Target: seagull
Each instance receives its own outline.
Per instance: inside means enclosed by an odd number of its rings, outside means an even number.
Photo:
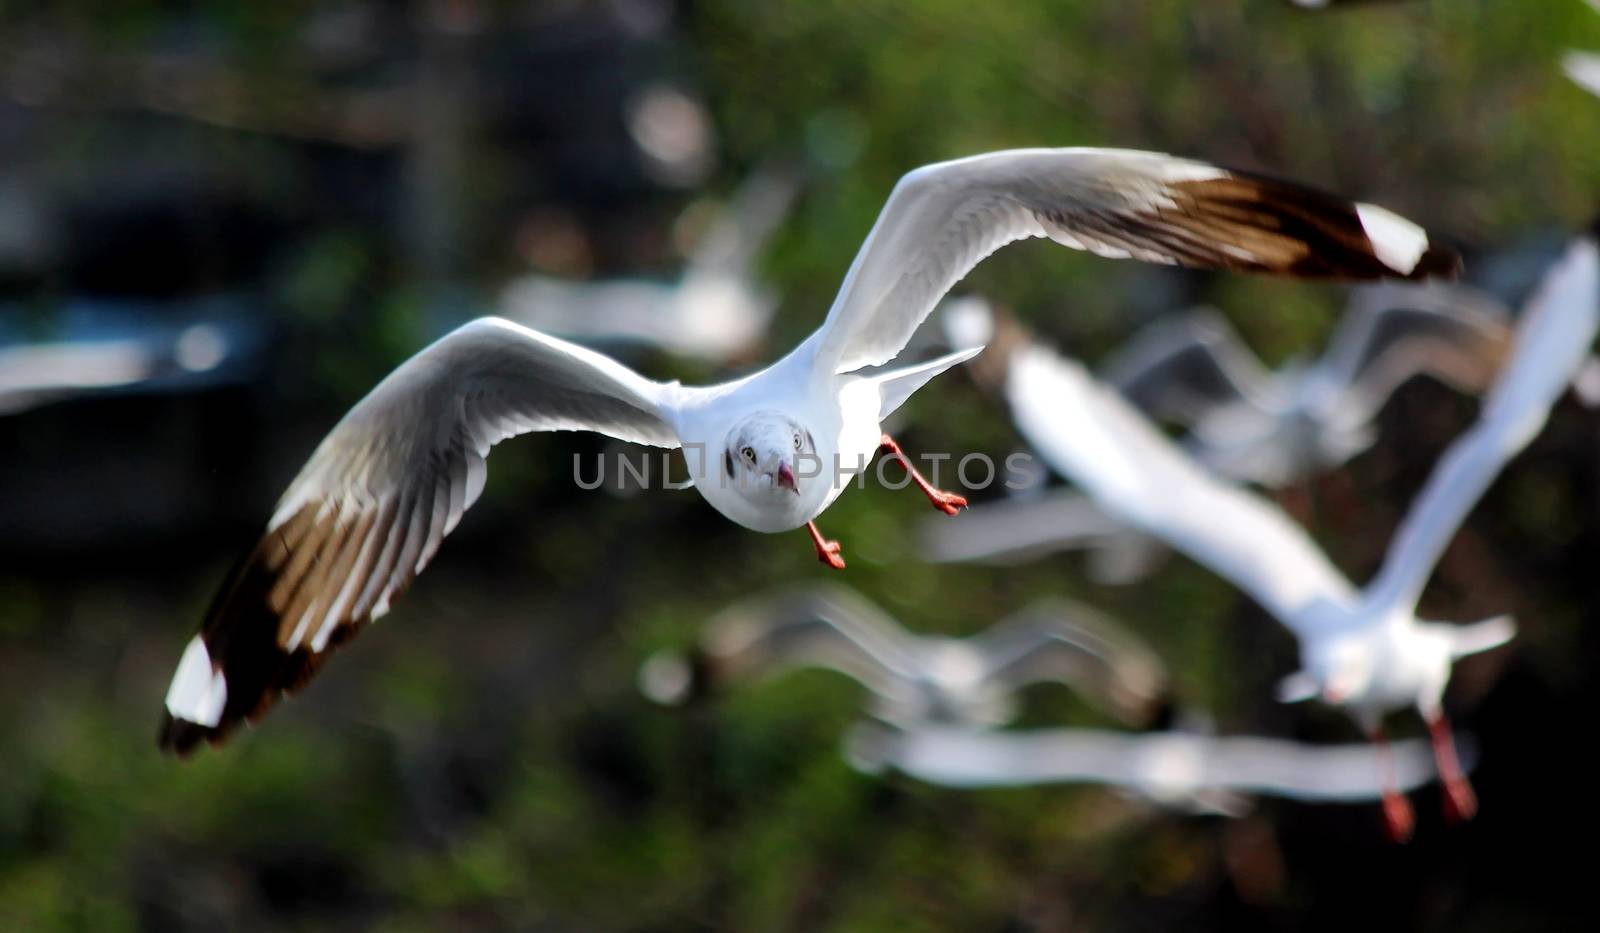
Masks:
[[[955,515],[967,500],[931,486],[880,424],[929,379],[979,351],[975,348],[901,368],[887,368],[946,291],[982,259],[1008,242],[1038,236],[1106,257],[1299,277],[1422,278],[1456,273],[1460,260],[1411,222],[1371,204],[1346,201],[1299,185],[1162,154],[1112,149],[1068,148],[995,152],[918,168],[899,180],[857,256],[820,328],[766,370],[704,388],[649,380],[602,354],[499,318],[482,318],[463,325],[403,363],[342,418],[285,490],[258,543],[229,577],[182,656],[168,692],[158,743],[179,753],[220,740],[311,678],[334,649],[379,616],[425,566],[484,486],[486,454],[494,443],[531,431],[584,430],[639,444],[683,449],[694,486],[712,506],[739,525],[768,534],[806,528],[819,560],[843,570],[840,544],[824,538],[814,521],[879,451],[896,459],[936,509]]]
[[[1501,645],[1512,637],[1515,626],[1507,616],[1461,626],[1421,620],[1416,615],[1417,601],[1443,550],[1497,472],[1542,428],[1552,404],[1584,362],[1600,321],[1600,259],[1592,237],[1577,239],[1541,281],[1519,321],[1511,357],[1487,396],[1476,424],[1449,448],[1397,531],[1380,572],[1362,592],[1337,571],[1301,528],[1265,499],[1215,477],[1181,450],[1117,393],[1094,379],[1079,365],[1036,345],[1014,351],[1005,388],[1018,427],[1051,466],[1094,496],[1108,511],[1156,535],[1244,589],[1298,637],[1304,669],[1285,678],[1278,695],[1287,702],[1318,697],[1347,711],[1383,752],[1382,715],[1408,705],[1418,710],[1429,726],[1445,790],[1446,815],[1462,819],[1474,814],[1477,802],[1456,758],[1441,699],[1454,659]],[[1391,778],[1384,809],[1390,834],[1406,839],[1415,820]]]
[[[765,332],[777,305],[774,296],[755,281],[755,261],[787,213],[798,186],[794,174],[774,168],[759,170],[740,187],[731,205],[722,211],[700,238],[677,282],[626,279],[586,282],[536,275],[523,276],[506,287],[499,301],[499,312],[510,320],[559,336],[627,345],[644,344],[684,356],[723,365],[748,353]]]
[[[1031,683],[1058,682],[1078,690],[1088,702],[1123,722],[1139,726],[1150,720],[1165,692],[1166,671],[1154,653],[1120,625],[1088,607],[1065,600],[1042,601],[969,639],[914,635],[856,592],[837,586],[805,586],[785,589],[732,606],[710,621],[692,654],[657,653],[646,661],[639,674],[640,690],[656,702],[676,704],[699,692],[800,667],[821,667],[838,671],[863,684],[873,695],[872,716],[906,729],[934,722],[988,728],[1010,722],[1016,714],[1016,694]]]
[[[1014,731],[979,730],[938,724],[902,731],[864,723],[854,728],[846,739],[847,759],[860,771],[876,774],[891,768],[925,782],[956,788],[985,788],[1077,783],[1110,784],[1168,808],[1239,816],[1247,809],[1238,794],[1270,795],[1310,802],[1366,801],[1382,797],[1390,785],[1378,780],[1372,765],[1372,748],[1364,744],[1321,746],[1259,737],[1221,736],[1182,732],[1130,733],[1084,728],[1055,728]],[[1405,740],[1391,745],[1392,785],[1407,791],[1429,782],[1436,774],[1426,740]]]
[[[1404,382],[1424,374],[1465,394],[1480,395],[1500,366],[1511,336],[1507,319],[1462,306],[1451,308],[1417,308],[1397,294],[1395,303],[1353,302],[1318,360],[1294,359],[1276,372],[1266,368],[1217,310],[1203,307],[1147,327],[1103,368],[1102,377],[1153,418],[1187,426],[1186,447],[1201,462],[1227,478],[1277,489],[1321,470],[1339,466],[1371,446],[1376,439],[1373,423],[1385,402]]]

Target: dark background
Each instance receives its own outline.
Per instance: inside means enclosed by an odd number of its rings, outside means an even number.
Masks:
[[[1479,820],[1445,826],[1434,788],[1415,793],[1421,824],[1410,846],[1385,844],[1377,807],[1265,803],[1237,822],[1165,813],[1094,787],[962,792],[855,774],[837,752],[863,698],[835,675],[801,672],[683,712],[650,707],[633,689],[634,667],[655,648],[687,644],[709,614],[770,584],[826,577],[802,536],[740,531],[687,491],[621,498],[572,488],[569,458],[604,449],[594,437],[534,436],[498,448],[485,494],[407,597],[304,692],[227,747],[181,763],[156,753],[154,734],[168,677],[214,590],[320,435],[391,366],[458,321],[493,310],[498,288],[518,274],[673,276],[683,260],[673,227],[686,208],[726,197],[753,168],[777,160],[803,167],[803,194],[761,264],[783,301],[762,358],[783,351],[815,325],[897,175],[931,161],[1013,146],[1086,144],[1160,149],[1295,177],[1399,210],[1464,251],[1470,280],[1518,301],[1568,234],[1600,207],[1600,103],[1563,79],[1556,64],[1565,46],[1600,48],[1600,17],[1578,1],[1433,0],[1309,13],[1269,0],[974,3],[968,0],[459,3],[0,5],[0,343],[66,339],[221,315],[252,350],[213,380],[84,395],[0,417],[0,927],[8,929],[1085,929],[1593,929],[1592,730],[1600,440],[1595,416],[1565,400],[1545,433],[1502,475],[1447,554],[1421,608],[1432,618],[1466,621],[1514,611],[1522,628],[1514,646],[1461,663],[1447,702],[1481,748]],[[905,534],[927,509],[919,497],[871,488],[845,496],[824,525],[849,550],[844,578],[920,632],[972,633],[1043,595],[1066,594],[1101,606],[1151,641],[1172,669],[1180,701],[1209,709],[1224,731],[1353,742],[1356,730],[1334,710],[1273,704],[1270,686],[1296,663],[1291,639],[1226,583],[1180,559],[1137,587],[1094,586],[1071,556],[1004,571],[920,564]],[[1318,349],[1343,303],[1339,288],[1152,269],[1027,243],[1002,251],[966,281],[1075,354],[1098,361],[1144,321],[1202,299],[1218,305],[1270,362]],[[1313,532],[1355,580],[1365,580],[1441,449],[1473,419],[1474,402],[1417,382],[1388,405],[1377,447],[1305,488]],[[1018,444],[1001,407],[956,370],[909,404],[908,448],[1006,455]],[[630,107],[663,88],[692,103],[709,129],[681,165],[652,162],[629,131]],[[1027,724],[1097,723],[1064,689],[1030,690]],[[724,370],[646,353],[632,360],[651,376],[704,381]]]

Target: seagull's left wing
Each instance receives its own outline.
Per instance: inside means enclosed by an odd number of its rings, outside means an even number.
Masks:
[[[1449,447],[1398,529],[1381,570],[1368,589],[1368,601],[1375,605],[1414,607],[1443,550],[1506,462],[1523,449],[1544,425],[1551,407],[1584,365],[1600,324],[1600,254],[1592,235],[1576,240],[1545,276],[1518,321],[1511,357],[1488,394],[1477,423]]]
[[[403,363],[348,412],[319,446],[283,495],[261,539],[226,582],[182,657],[169,690],[159,740],[163,748],[185,753],[202,741],[219,742],[242,722],[260,717],[284,695],[308,681],[333,650],[386,610],[428,563],[484,486],[488,449],[506,438],[533,431],[588,430],[629,441],[665,447],[679,446],[669,420],[678,386],[651,382],[607,357],[494,317],[465,324]]]
[[[855,260],[818,336],[817,365],[838,373],[883,363],[897,355],[941,297],[979,262],[1004,244],[1030,237],[1047,237],[1065,246],[1113,258],[1131,258],[1155,263],[1311,277],[1416,279],[1455,272],[1460,262],[1452,252],[1432,245],[1422,228],[1380,207],[1345,200],[1298,184],[1157,153],[1112,149],[1072,148],[1001,151],[918,168],[900,179]]]

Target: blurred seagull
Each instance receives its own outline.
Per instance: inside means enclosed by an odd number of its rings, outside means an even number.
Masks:
[[[1391,787],[1374,772],[1370,744],[1319,746],[1265,738],[1170,732],[1135,734],[1080,728],[1060,728],[1002,732],[933,725],[903,731],[861,723],[846,737],[847,759],[860,770],[873,774],[891,768],[923,781],[951,787],[979,788],[1081,783],[1110,784],[1166,807],[1239,816],[1248,808],[1238,794],[1277,796],[1312,802],[1366,801],[1381,798]],[[1406,791],[1422,785],[1436,776],[1427,741],[1406,739],[1391,746],[1392,785]]]
[[[1114,391],[1090,377],[1081,366],[1033,345],[1012,355],[1006,389],[1018,427],[1050,464],[1098,499],[1107,510],[1163,538],[1247,591],[1299,638],[1304,669],[1284,680],[1279,697],[1287,702],[1319,696],[1344,708],[1383,750],[1381,723],[1384,712],[1412,705],[1428,723],[1445,788],[1446,814],[1465,819],[1476,811],[1476,800],[1457,760],[1441,701],[1454,659],[1503,644],[1515,630],[1506,616],[1460,627],[1417,619],[1417,600],[1445,547],[1504,463],[1522,449],[1544,425],[1548,410],[1583,363],[1600,322],[1600,261],[1592,237],[1575,241],[1542,281],[1519,322],[1511,358],[1485,400],[1478,422],[1449,448],[1399,528],[1380,572],[1364,591],[1356,591],[1298,526],[1262,498],[1222,481],[1186,455]],[[1391,782],[1384,809],[1391,835],[1406,838],[1413,823],[1412,811]]]
[[[679,355],[725,365],[749,352],[764,335],[776,306],[775,297],[756,281],[756,260],[788,211],[798,186],[794,173],[770,167],[756,171],[700,237],[680,278],[674,283],[632,279],[584,282],[532,275],[515,280],[502,294],[499,305],[504,317],[551,334],[597,342],[658,347]]]
[[[1375,439],[1374,420],[1390,396],[1408,380],[1424,374],[1469,395],[1483,392],[1499,368],[1509,342],[1508,320],[1469,308],[1418,308],[1403,300],[1380,306],[1356,301],[1347,309],[1322,356],[1313,362],[1295,359],[1276,372],[1267,369],[1219,313],[1206,307],[1148,326],[1102,370],[1102,377],[1152,417],[1188,426],[1185,445],[1196,458],[1228,479],[1279,489],[1318,471],[1340,465],[1371,446]]]
[[[1018,238],[1043,237],[1106,257],[1303,277],[1412,278],[1454,274],[1460,262],[1412,223],[1377,206],[1351,202],[1297,185],[1161,154],[1109,149],[1035,149],[992,153],[919,168],[899,181],[851,267],[822,326],[779,362],[733,382],[703,388],[651,381],[603,355],[499,318],[483,318],[458,328],[398,367],[340,421],[284,492],[259,543],[231,575],[181,658],[168,694],[158,743],[178,752],[221,739],[312,677],[331,651],[381,614],[431,559],[484,486],[486,454],[494,443],[530,431],[587,430],[646,445],[684,448],[693,484],[713,507],[743,527],[770,534],[806,527],[819,560],[843,569],[839,543],[825,540],[814,521],[880,450],[895,458],[936,508],[954,515],[967,500],[929,485],[880,424],[929,379],[978,352],[979,347],[899,369],[874,369],[894,359],[946,291],[987,255]]]
[[[934,722],[984,728],[1004,724],[1014,719],[1016,694],[1031,683],[1058,682],[1076,690],[1090,703],[1126,724],[1148,723],[1165,691],[1166,672],[1155,654],[1117,623],[1087,607],[1061,599],[1039,603],[968,639],[914,635],[856,592],[836,586],[805,586],[782,590],[735,605],[711,620],[691,655],[657,653],[640,668],[641,691],[658,702],[677,704],[698,692],[803,667],[831,668],[856,680],[873,693],[872,714],[879,720],[908,728]]]

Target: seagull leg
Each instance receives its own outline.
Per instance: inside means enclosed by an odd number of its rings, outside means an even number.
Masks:
[[[1413,810],[1408,800],[1399,792],[1392,755],[1385,733],[1381,726],[1371,730],[1371,740],[1377,753],[1381,784],[1383,788],[1383,809],[1387,832],[1392,842],[1407,842],[1413,834],[1415,820]]]
[[[814,521],[807,522],[807,527],[813,542],[818,560],[837,570],[844,570],[846,565],[840,554],[841,547],[838,542],[825,540]]]
[[[1443,802],[1445,817],[1452,822],[1458,822],[1473,818],[1477,810],[1476,796],[1460,765],[1449,720],[1440,713],[1426,717],[1438,770],[1445,792]]]
[[[918,472],[897,442],[885,432],[881,437],[879,450],[892,456],[899,462],[919,488],[927,497],[934,508],[953,516],[962,508],[967,506],[967,500],[962,496],[935,488]]]

